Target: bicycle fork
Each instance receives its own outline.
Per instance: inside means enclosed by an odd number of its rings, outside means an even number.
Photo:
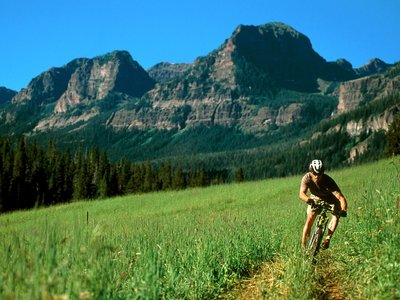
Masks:
[[[320,246],[321,243],[326,230],[326,227],[328,222],[328,218],[325,212],[320,213],[318,216],[315,224],[313,233],[309,242],[309,253],[313,255],[314,256],[319,252]]]

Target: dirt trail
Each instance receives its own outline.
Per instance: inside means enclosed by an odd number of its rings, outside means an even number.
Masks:
[[[218,298],[226,300],[247,300],[270,299],[285,299],[290,298],[291,291],[289,290],[288,286],[284,284],[285,280],[285,264],[279,261],[267,262],[262,265],[256,274],[251,277],[241,281],[231,290]],[[312,279],[315,284],[312,290],[311,298],[320,300],[339,300],[346,299],[345,293],[343,288],[340,284],[340,271],[334,265],[328,253],[320,253],[318,262],[316,263]]]
[[[315,294],[313,295],[316,299],[329,300],[337,300],[346,299],[344,289],[341,285],[340,275],[341,271],[333,262],[333,259],[329,256],[329,252],[324,253],[320,253],[319,259],[315,267],[315,274],[314,272],[315,280],[315,286],[313,290]]]
[[[282,285],[281,280],[284,275],[284,269],[283,265],[279,262],[265,262],[260,268],[251,278],[245,279],[241,281],[231,290],[227,293],[221,296],[219,299],[230,300],[236,299],[237,300],[243,300],[264,299],[272,297],[280,296],[281,298],[285,298],[286,288]]]

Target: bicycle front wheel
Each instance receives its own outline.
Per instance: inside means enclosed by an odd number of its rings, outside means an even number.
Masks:
[[[313,255],[314,257],[319,252],[320,246],[323,236],[323,232],[321,228],[316,228],[311,238],[309,245],[309,253]]]

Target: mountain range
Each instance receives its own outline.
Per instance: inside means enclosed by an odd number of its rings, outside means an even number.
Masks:
[[[0,135],[27,136],[43,141],[51,138],[61,147],[91,146],[97,145],[107,150],[114,159],[124,157],[136,161],[186,155],[211,153],[267,147],[277,143],[304,143],[333,132],[354,137],[342,161],[354,160],[356,156],[367,152],[371,134],[381,131],[385,132],[400,109],[398,98],[400,83],[399,64],[390,65],[375,57],[361,68],[353,68],[350,62],[344,59],[328,62],[313,50],[311,42],[308,37],[286,24],[275,22],[257,26],[239,25],[221,46],[205,56],[199,57],[192,63],[175,64],[162,62],[145,71],[126,51],[116,51],[92,58],[78,58],[60,67],[54,67],[33,78],[27,87],[18,92],[0,86]],[[363,113],[355,118],[344,116],[361,109]],[[385,105],[377,105],[384,100]],[[393,95],[396,99],[388,101]]]

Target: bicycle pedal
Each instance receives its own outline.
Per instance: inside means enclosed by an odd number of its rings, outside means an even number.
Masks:
[[[321,247],[324,251],[325,250],[329,248],[330,243],[330,239],[325,239],[322,244]]]

